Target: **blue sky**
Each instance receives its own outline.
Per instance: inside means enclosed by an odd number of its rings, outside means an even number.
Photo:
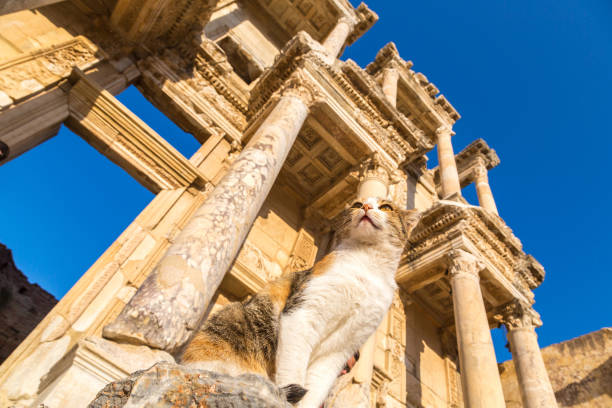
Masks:
[[[612,131],[609,126],[612,88],[612,3],[606,0],[514,2],[502,1],[367,1],[368,5],[381,16],[378,23],[343,54],[365,67],[388,41],[394,41],[403,57],[414,62],[414,69],[427,75],[463,116],[456,125],[453,141],[456,153],[476,138],[484,138],[501,157],[501,165],[488,174],[500,214],[523,242],[525,251],[534,255],[548,271],[544,283],[536,291],[536,308],[541,314],[545,325],[538,330],[541,347],[612,325],[609,248],[612,223],[605,212],[611,200],[608,162],[612,157]],[[63,127],[58,136],[0,168],[2,187],[0,241],[12,249],[18,266],[30,278],[60,298],[154,196],[79,138]],[[121,94],[118,98],[188,157],[198,144],[152,108],[134,87]],[[502,330],[493,331],[499,361],[509,359]],[[476,203],[473,187],[464,192],[470,202]],[[437,161],[432,153],[430,166]]]

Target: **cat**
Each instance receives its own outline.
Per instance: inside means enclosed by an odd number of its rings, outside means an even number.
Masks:
[[[409,232],[419,218],[417,210],[397,210],[392,202],[375,198],[356,200],[337,217],[334,249],[309,270],[291,273],[267,284],[262,290],[247,300],[227,305],[206,321],[188,345],[182,357],[182,363],[193,367],[235,375],[248,372],[264,375],[281,387],[289,402],[298,403],[301,408],[318,408],[326,397],[335,379],[349,359],[378,327],[390,305],[397,286],[394,278]]]

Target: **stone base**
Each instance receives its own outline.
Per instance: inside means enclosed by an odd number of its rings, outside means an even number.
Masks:
[[[196,407],[219,408],[290,408],[282,392],[268,380],[258,375],[252,374],[246,374],[235,377],[212,372],[194,369],[170,363],[163,362],[157,364],[149,369],[137,372],[127,378],[107,385],[95,398],[88,408],[157,408],[168,407],[185,408]]]
[[[79,342],[75,349],[55,365],[41,381],[38,396],[34,402],[29,401],[15,404],[16,407],[32,406],[37,407],[42,404],[49,408],[81,408],[86,406],[95,396],[98,392],[110,382],[123,378],[135,371],[148,368],[160,361],[175,362],[171,355],[162,351],[149,349],[149,347],[118,344],[98,337],[87,337]]]

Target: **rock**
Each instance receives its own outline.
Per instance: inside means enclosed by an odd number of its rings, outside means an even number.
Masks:
[[[362,383],[358,383],[354,381],[354,375],[350,372],[339,377],[336,381],[324,403],[324,408],[370,408],[369,387]]]
[[[16,267],[10,250],[4,245],[0,243],[0,365],[10,354],[55,305],[58,301],[38,285],[30,283],[24,274]]]
[[[176,364],[161,362],[146,370],[137,371],[125,379],[108,384],[96,397],[90,404],[88,408],[183,408],[201,407],[214,408],[290,408],[282,392],[268,380],[261,376],[253,374],[246,374],[235,377],[217,373],[189,368]]]

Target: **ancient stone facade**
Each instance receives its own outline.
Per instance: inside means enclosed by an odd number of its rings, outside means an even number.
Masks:
[[[157,195],[0,367],[0,405],[63,407],[84,407],[106,384],[163,360],[171,362],[207,314],[230,301],[244,298],[284,272],[309,267],[334,245],[334,218],[356,195],[384,195],[403,207],[422,210],[422,219],[413,231],[397,274],[399,288],[392,306],[376,333],[367,341],[347,383],[360,392],[367,405],[384,407],[500,407],[504,401],[489,328],[524,320],[525,332],[511,336],[517,362],[524,368],[540,358],[536,340],[532,290],[545,278],[542,266],[528,254],[499,215],[486,173],[499,163],[496,153],[480,138],[455,156],[452,145],[453,125],[461,117],[440,90],[388,43],[367,67],[337,59],[345,46],[358,40],[379,18],[364,3],[354,9],[347,0],[178,0],[173,2],[149,0],[11,0],[0,11],[0,164],[14,159],[56,134],[62,123]],[[202,144],[196,153],[187,159],[113,96],[132,84],[163,113]],[[550,406],[551,389],[542,362],[535,374],[527,370],[520,376],[526,406]],[[480,205],[470,205],[461,195],[461,188],[475,182]],[[426,154],[437,145],[440,167],[427,169]],[[544,393],[532,393],[534,382]],[[77,383],[79,395],[70,391]]]
[[[541,352],[554,392],[559,407],[586,408],[602,408],[612,406],[612,328],[604,328],[598,331],[543,348]],[[520,399],[519,385],[514,364],[511,360],[500,365],[501,377],[507,408],[517,408],[525,406]]]
[[[57,301],[54,297],[43,289],[39,285],[30,283],[24,274],[16,267],[10,250],[0,243],[0,363],[6,359],[9,355],[55,305]]]

